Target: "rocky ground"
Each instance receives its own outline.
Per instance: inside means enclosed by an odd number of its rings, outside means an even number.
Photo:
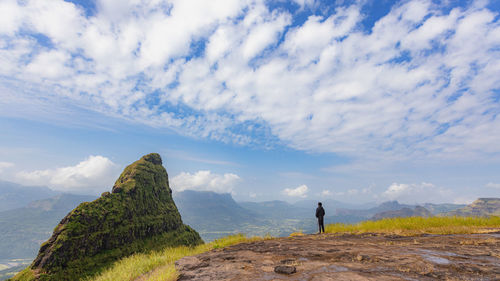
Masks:
[[[215,250],[192,257],[186,257],[176,262],[176,267],[180,274],[179,280],[342,280],[500,280],[500,232],[484,234],[460,235],[427,235],[416,237],[374,234],[352,235],[341,235],[325,234],[283,238],[240,244],[223,249]]]

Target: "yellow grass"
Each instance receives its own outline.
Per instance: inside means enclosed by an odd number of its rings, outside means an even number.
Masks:
[[[176,280],[178,276],[174,265],[175,261],[181,259],[182,257],[196,255],[208,251],[240,243],[261,240],[271,238],[269,237],[253,237],[249,238],[240,234],[225,237],[206,244],[200,245],[196,247],[186,247],[184,246],[171,248],[167,248],[161,251],[154,252],[147,254],[136,254],[125,258],[115,263],[105,271],[96,277],[87,279],[87,281],[107,281],[146,280],[161,280],[163,281]]]
[[[411,217],[407,218],[392,218],[375,221],[366,221],[355,224],[332,224],[325,226],[326,233],[364,233],[368,232],[387,233],[402,235],[415,235],[427,233],[430,234],[457,234],[478,233],[487,232],[489,229],[500,228],[500,217],[491,217],[487,218],[475,217]]]
[[[301,231],[296,231],[298,232],[294,232],[289,235],[289,237],[302,236],[306,235]]]
[[[182,247],[168,248],[161,251],[154,252],[147,254],[136,254],[118,261],[114,265],[98,276],[86,281],[125,281],[129,280],[140,281],[172,281],[177,279],[178,275],[174,265],[175,261],[183,257],[195,255],[208,251],[244,242],[249,242],[266,239],[270,239],[272,237],[256,237],[248,238],[240,234],[225,237],[193,248],[187,247]],[[366,221],[356,224],[333,224],[327,225],[325,229],[327,233],[364,233],[368,232],[387,233],[402,235],[416,235],[425,233],[434,234],[454,234],[481,233],[500,228],[500,217],[481,218],[473,217],[411,217],[409,218],[400,218],[384,219],[377,221]],[[303,235],[302,232],[294,232],[290,236],[298,236]]]

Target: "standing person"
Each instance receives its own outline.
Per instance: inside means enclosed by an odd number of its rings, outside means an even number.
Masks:
[[[318,220],[319,232],[319,233],[323,232],[323,233],[325,232],[324,227],[324,221],[325,211],[323,207],[321,202],[318,202],[318,206],[316,210],[316,216]]]

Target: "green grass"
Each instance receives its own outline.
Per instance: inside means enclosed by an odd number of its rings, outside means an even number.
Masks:
[[[35,280],[35,276],[33,272],[33,271],[28,268],[25,268],[25,269],[21,271],[17,274],[16,275],[16,279],[14,280],[24,281],[28,281]]]
[[[164,280],[162,281],[176,280],[178,276],[174,265],[175,261],[183,257],[195,255],[215,249],[224,248],[224,247],[240,243],[261,240],[271,238],[269,237],[254,237],[248,238],[241,234],[224,237],[211,242],[194,247],[189,247],[183,246],[167,248],[161,251],[154,252],[147,254],[135,254],[126,258],[122,259],[96,277],[86,279],[86,281],[119,281],[134,280],[140,277],[140,280]]]
[[[409,236],[423,234],[459,234],[478,233],[485,232],[489,229],[494,228],[500,228],[500,217],[491,217],[487,218],[477,217],[410,217],[406,218],[392,218],[375,221],[366,221],[355,224],[333,224],[327,225],[325,229],[326,233],[351,233],[355,234],[371,232],[382,233],[386,233]]]

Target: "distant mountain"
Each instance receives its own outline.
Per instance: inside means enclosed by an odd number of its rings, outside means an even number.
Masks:
[[[59,192],[53,191],[46,187],[38,186],[25,186],[10,182],[0,181],[0,212],[13,209],[24,207],[29,203],[36,200],[45,199],[61,193]]]
[[[404,208],[408,208],[412,209],[414,207],[411,205],[401,204],[396,201],[387,201],[375,207],[363,210],[355,209],[338,209],[336,215],[339,216],[349,216],[362,218],[369,219],[375,215],[375,214],[389,211],[393,211],[400,210]]]
[[[255,235],[263,236],[267,234],[274,236],[286,236],[298,230],[302,230],[306,232],[310,232],[314,231],[314,213],[314,209],[301,208],[283,201],[249,202],[235,202],[230,194],[221,194],[213,192],[195,191],[187,190],[182,192],[174,193],[173,196],[184,222],[188,224],[197,230],[205,241],[209,241],[229,234],[240,233],[244,233],[250,236]]]
[[[245,208],[266,218],[278,219],[282,219],[286,218],[291,219],[301,219],[309,217],[314,214],[315,207],[317,206],[313,205],[309,208],[293,205],[284,201],[274,200],[275,201],[253,202],[239,202],[240,205]]]
[[[324,209],[330,214],[335,214],[338,209],[365,209],[377,206],[374,204],[354,204],[342,202],[330,199],[314,200],[309,199],[307,200],[301,200],[296,202],[292,204],[293,206],[307,209],[315,211],[318,202],[322,202]]]
[[[222,194],[206,191],[199,191],[185,190],[187,191],[173,193],[173,197],[179,211],[184,222],[197,230],[204,239],[211,240],[206,234],[213,232],[231,233],[236,229],[238,229],[247,224],[257,224],[259,215],[249,210],[244,208],[234,201],[230,193]]]
[[[286,235],[295,231],[300,230],[306,233],[313,233],[317,231],[317,221],[315,217],[315,211],[318,201],[316,200],[302,200],[292,204],[282,201],[274,200],[276,201],[252,202],[239,202],[240,205],[262,216],[272,220],[276,228],[282,227],[281,234]],[[368,218],[364,215],[358,215],[357,210],[352,214],[348,214],[344,213],[339,215],[337,210],[348,210],[340,207],[350,206],[356,209],[360,205],[348,204],[332,200],[321,200],[326,212],[325,221],[326,224],[335,223],[357,223]]]
[[[445,215],[452,216],[481,216],[479,217],[488,216],[500,216],[500,198],[479,198],[471,204],[459,209],[449,212],[445,213]]]
[[[462,208],[466,206],[465,204],[456,204],[446,203],[438,204],[428,203],[421,205],[428,210],[434,215],[435,215],[452,211]]]
[[[303,219],[314,218],[315,210],[317,207],[318,200],[301,200],[292,204],[284,201],[274,200],[275,201],[253,202],[237,202],[243,207],[263,216],[270,218],[279,219],[287,218],[290,219]],[[350,204],[332,200],[321,200],[321,201],[326,212],[326,216],[334,216],[337,214],[337,210],[345,208],[350,208],[355,209],[360,208],[360,205]]]
[[[46,199],[31,202],[28,206],[21,208],[0,212],[0,260],[26,258],[30,259],[34,258],[41,243],[48,239],[54,228],[69,211],[73,209],[79,204],[86,201],[91,201],[96,198],[92,196],[65,194],[61,194],[54,197]]]
[[[415,216],[426,217],[432,216],[431,212],[425,208],[421,206],[417,206],[414,208],[410,208],[406,207],[402,209],[396,210],[386,211],[380,212],[376,214],[372,217],[372,219],[377,220],[385,218],[406,217],[411,217]]]

